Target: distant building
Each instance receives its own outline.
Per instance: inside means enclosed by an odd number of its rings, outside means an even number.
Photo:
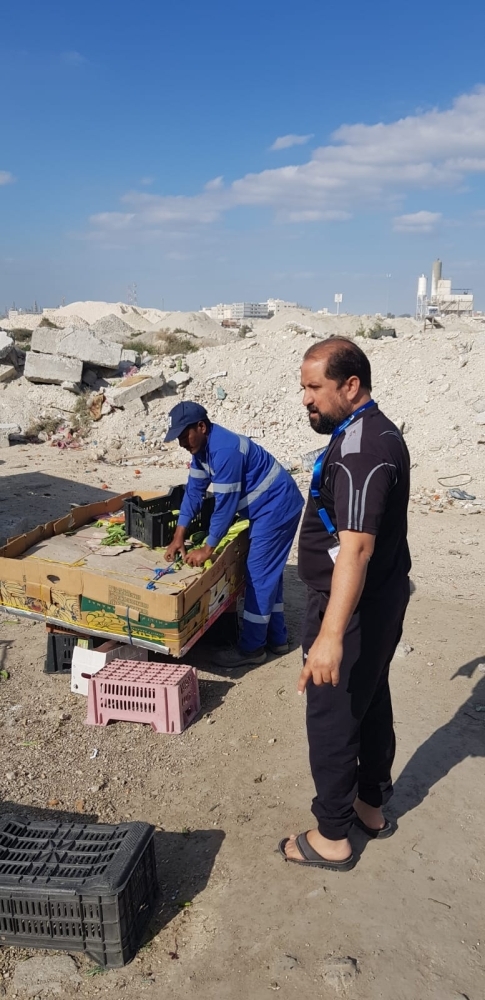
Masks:
[[[267,318],[269,313],[268,304],[267,302],[261,302],[257,303],[249,302],[239,302],[232,305],[232,318],[236,320],[255,318]]]
[[[276,314],[285,310],[290,309],[297,308],[297,303],[283,300],[276,298],[268,298],[267,303],[268,311]]]
[[[245,319],[258,318],[267,318],[269,314],[268,303],[238,302],[239,303],[225,304],[221,303],[212,307],[203,307],[202,311],[218,322],[231,319],[240,321]]]
[[[442,278],[442,261],[438,259],[433,262],[431,278],[431,293],[428,298],[427,289],[428,285],[426,275],[422,274],[418,280],[416,318],[422,319],[428,316],[464,315],[473,316],[474,302],[474,297],[470,289],[453,289],[451,280]]]

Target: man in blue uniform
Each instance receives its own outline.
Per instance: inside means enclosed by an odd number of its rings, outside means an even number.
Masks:
[[[202,565],[211,555],[228,530],[237,512],[250,521],[250,543],[246,571],[246,589],[240,646],[214,655],[214,662],[228,669],[265,663],[268,649],[281,655],[288,650],[288,639],[283,610],[283,572],[297,529],[304,500],[293,479],[268,452],[248,438],[238,435],[210,421],[204,406],[187,400],[176,405],[169,414],[169,428],[165,441],[175,440],[192,455],[189,477],[173,541],[166,551],[166,558],[171,562],[179,551],[190,565]],[[187,526],[200,509],[206,491],[211,483],[216,500],[206,543],[202,548],[186,554],[184,543]]]

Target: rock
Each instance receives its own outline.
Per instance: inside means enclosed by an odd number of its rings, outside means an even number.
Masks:
[[[37,353],[29,350],[26,359],[24,374],[27,379],[32,382],[61,385],[65,381],[76,383],[81,381],[83,365],[81,361],[65,357],[54,355]]]
[[[78,383],[68,381],[64,381],[61,385],[61,389],[62,388],[76,395],[81,395],[81,389]]]
[[[108,343],[101,340],[88,329],[76,329],[69,327],[63,330],[57,330],[46,328],[39,328],[33,332],[31,346],[33,351],[45,354],[57,354],[69,358],[74,358],[80,361],[105,368],[117,368],[121,360],[122,350],[121,345],[112,342]]]
[[[0,382],[6,382],[15,377],[17,373],[17,370],[15,366],[8,364],[0,364]]]
[[[165,378],[161,373],[156,376],[150,377],[135,376],[124,379],[120,385],[106,394],[109,401],[116,407],[123,407],[150,394],[159,390],[165,385]]]
[[[133,365],[138,365],[140,361],[140,355],[138,352],[130,350],[122,350],[121,357],[121,362],[127,362]]]
[[[443,384],[439,386],[439,390],[438,390],[442,395],[450,390],[450,384],[448,383],[443,383]]]
[[[485,413],[485,397],[481,397],[475,401],[472,405],[473,410],[478,414]]]
[[[413,650],[412,646],[404,642],[400,642],[397,647],[395,653],[395,657],[400,658],[404,658],[408,656]]]
[[[167,383],[170,388],[178,389],[190,383],[192,377],[186,372],[181,371],[177,371],[170,375]]]
[[[322,975],[326,983],[338,992],[344,992],[351,986],[359,971],[357,959],[349,957],[340,958],[334,957],[330,957],[324,961],[322,969]]]
[[[0,424],[0,448],[9,447],[11,438],[21,435],[21,429],[18,425],[14,424]]]
[[[14,347],[14,342],[12,338],[5,331],[0,331],[0,360],[8,356]]]
[[[13,976],[13,987],[20,997],[35,997],[42,992],[48,995],[56,995],[60,996],[64,994],[64,988],[70,984],[79,985],[82,981],[74,961],[68,956],[51,956],[45,957],[37,956],[21,962],[16,966]]]
[[[485,425],[485,412],[482,412],[477,415],[476,419],[476,423],[480,425]]]

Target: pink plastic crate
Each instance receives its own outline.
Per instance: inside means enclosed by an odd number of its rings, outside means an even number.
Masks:
[[[181,733],[191,722],[200,710],[200,699],[196,670],[190,666],[152,663],[114,659],[89,679],[87,724],[106,726],[111,720],[149,723],[156,733]]]

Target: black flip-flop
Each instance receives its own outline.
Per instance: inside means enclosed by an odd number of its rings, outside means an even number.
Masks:
[[[296,844],[302,856],[301,860],[287,857],[285,851],[285,847],[290,838],[286,838],[279,843],[278,848],[279,852],[285,861],[303,866],[320,868],[333,871],[349,871],[355,866],[355,860],[352,854],[343,861],[331,861],[323,857],[313,849],[308,840],[306,833],[302,833],[296,839]]]
[[[380,829],[376,829],[369,827],[357,816],[354,819],[354,825],[360,829],[371,839],[387,839],[395,833],[395,827],[387,820],[384,827]]]

